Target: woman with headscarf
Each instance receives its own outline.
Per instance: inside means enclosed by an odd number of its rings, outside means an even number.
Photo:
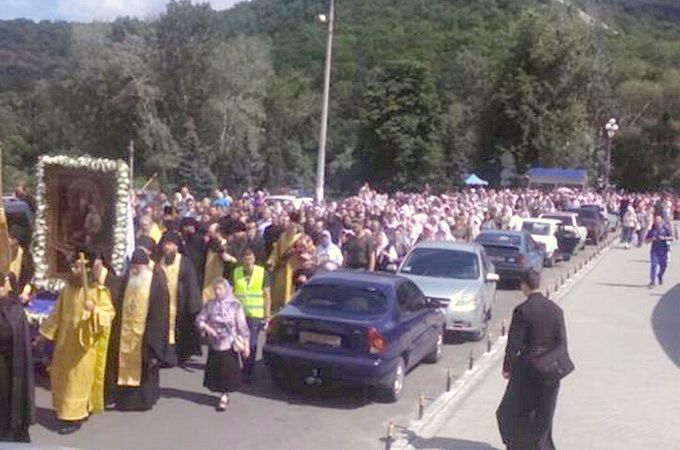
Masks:
[[[221,395],[216,410],[224,412],[229,402],[229,393],[238,390],[242,383],[242,361],[248,358],[250,353],[250,334],[244,310],[241,304],[234,294],[231,285],[224,279],[218,279],[213,285],[215,297],[205,304],[196,319],[196,325],[200,332],[208,338],[209,350],[206,366],[203,385],[212,392],[216,392]]]
[[[452,234],[450,228],[448,224],[445,220],[440,220],[437,226],[437,230],[435,234],[435,240],[442,241],[454,241],[455,239]]]
[[[29,428],[34,416],[34,389],[32,357],[28,325],[23,307],[17,296],[2,282],[0,286],[0,442],[30,442]],[[0,280],[6,280],[5,275],[0,274]]]

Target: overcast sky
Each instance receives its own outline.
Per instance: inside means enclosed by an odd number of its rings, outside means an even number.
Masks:
[[[36,20],[70,20],[77,21],[110,20],[120,16],[133,16],[144,18],[157,15],[163,11],[169,0],[0,0],[0,19],[26,18]],[[208,0],[214,9],[225,9],[244,0]]]

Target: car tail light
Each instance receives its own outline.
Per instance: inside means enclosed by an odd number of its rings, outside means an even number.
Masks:
[[[517,263],[521,265],[522,264],[524,264],[525,260],[524,256],[523,255],[519,255],[516,259]]]
[[[381,334],[374,328],[369,328],[367,335],[369,352],[372,354],[383,354],[385,350],[386,345],[384,340]]]

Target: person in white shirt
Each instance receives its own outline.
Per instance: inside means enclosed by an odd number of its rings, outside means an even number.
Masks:
[[[335,270],[343,265],[343,255],[341,249],[336,245],[332,241],[330,232],[327,229],[322,232],[322,239],[316,250],[316,259],[317,267],[325,268],[327,270]]]

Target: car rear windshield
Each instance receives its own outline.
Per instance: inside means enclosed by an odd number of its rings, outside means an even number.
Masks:
[[[589,209],[583,209],[579,210],[579,216],[583,218],[590,219],[595,219],[597,218],[599,214],[597,211]]]
[[[374,289],[365,289],[345,286],[323,285],[307,285],[301,289],[293,302],[294,305],[303,310],[313,310],[316,312],[341,313],[360,316],[367,315],[367,316],[382,315],[388,311],[387,299],[383,293]]]
[[[521,236],[509,234],[493,233],[482,233],[477,237],[477,242],[483,245],[495,245],[506,246],[521,247]]]
[[[405,274],[442,278],[465,279],[477,279],[479,276],[479,262],[476,253],[462,251],[439,249],[427,249],[423,248],[414,250],[410,255],[404,264],[401,272]]]
[[[571,217],[563,216],[554,216],[544,215],[546,216],[541,216],[541,218],[546,219],[558,220],[559,221],[564,225],[571,225],[572,223]]]
[[[524,222],[522,228],[525,231],[533,235],[549,236],[550,232],[550,225],[545,223],[535,222]]]

